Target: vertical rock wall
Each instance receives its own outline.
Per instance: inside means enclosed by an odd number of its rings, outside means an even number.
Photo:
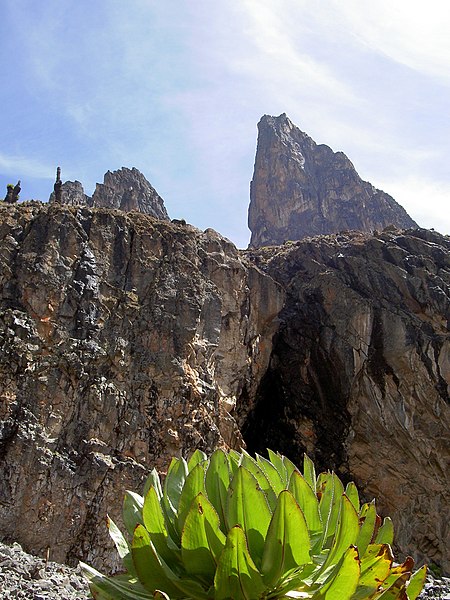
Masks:
[[[103,209],[74,208],[54,205],[0,207],[0,531],[4,541],[19,541],[27,550],[44,555],[48,547],[53,560],[74,562],[80,557],[108,569],[115,556],[105,528],[106,512],[120,522],[121,504],[125,489],[138,490],[149,469],[154,466],[163,471],[172,455],[187,455],[197,447],[209,451],[218,446],[240,447],[242,439],[232,413],[238,397],[252,394],[268,363],[276,317],[283,303],[283,292],[270,278],[241,259],[234,245],[210,229],[204,233],[190,226],[179,226],[144,215]]]
[[[439,564],[450,573],[450,333],[450,239],[430,231],[419,230],[406,232],[387,231],[374,237],[356,233],[318,238],[252,253],[253,261],[286,287],[287,296],[268,371],[262,382],[253,407],[239,406],[241,428],[250,450],[263,451],[266,446],[275,446],[299,463],[304,450],[323,468],[333,468],[346,478],[355,479],[367,502],[375,497],[382,512],[394,519],[397,546],[402,553]]]
[[[253,178],[251,185],[251,198],[249,210],[249,227],[252,233],[250,247],[281,244],[288,240],[298,240],[310,236],[332,233],[347,230],[356,230],[370,232],[392,225],[402,228],[417,226],[403,208],[389,195],[361,179],[347,156],[341,152],[334,152],[327,145],[319,145],[292,123],[286,115],[282,113],[279,117],[263,116],[258,125],[259,134]]]

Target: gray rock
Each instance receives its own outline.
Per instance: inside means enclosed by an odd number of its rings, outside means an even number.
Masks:
[[[85,194],[82,184],[78,181],[65,181],[61,187],[61,203],[72,206],[90,206],[92,203],[92,199]],[[55,202],[55,194],[53,191],[49,198],[49,202],[51,203]]]
[[[138,211],[152,216],[159,219],[169,220],[169,218],[162,199],[155,190],[138,169],[134,168],[130,169],[124,167],[114,172],[108,171],[104,176],[104,180],[103,184],[97,183],[92,199],[91,205],[94,207],[114,208],[126,211]]]
[[[239,407],[242,412],[239,424],[250,450],[261,452],[277,443],[277,448],[300,465],[305,450],[321,469],[334,469],[355,481],[365,501],[375,498],[382,515],[392,517],[395,527],[396,550],[421,562],[434,562],[450,573],[450,443],[450,237],[422,229],[401,232],[394,230],[374,235],[353,233],[325,236],[247,253],[257,265],[286,288],[287,297],[273,345],[269,369],[261,383],[253,408],[249,402]]]
[[[0,455],[0,530],[3,541],[19,541],[26,550],[44,556],[48,547],[54,560],[74,563],[81,558],[107,570],[118,562],[105,525],[106,513],[120,523],[122,498],[126,489],[139,490],[148,471],[154,466],[164,472],[172,455],[187,455],[198,447],[210,452],[218,446],[238,447],[244,444],[232,412],[240,395],[252,396],[267,365],[277,316],[285,295],[276,283],[242,258],[233,244],[212,230],[203,231],[138,213],[51,204],[39,206],[0,207]]]
[[[288,240],[298,240],[310,236],[353,230],[372,232],[390,226],[406,228],[417,226],[403,208],[389,195],[361,179],[347,156],[341,152],[333,152],[327,145],[317,145],[308,135],[292,124],[287,115],[283,114],[278,117],[264,116],[258,124],[259,133],[253,178],[251,185],[251,199],[249,211],[249,227],[252,233],[250,247],[257,247],[281,244]]]

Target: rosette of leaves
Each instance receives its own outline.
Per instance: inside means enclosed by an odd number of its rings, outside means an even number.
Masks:
[[[276,598],[294,598],[318,600],[415,600],[424,586],[426,567],[412,574],[413,560],[409,558],[402,564],[396,564],[392,553],[393,527],[389,517],[383,520],[377,515],[374,502],[361,504],[355,484],[349,483],[345,488],[335,473],[325,472],[316,477],[314,465],[308,457],[304,458],[303,473],[287,458],[271,451],[268,459],[243,452],[217,450],[209,458],[198,449],[187,462],[182,458],[173,458],[162,486],[156,470],[152,472],[146,483],[143,496],[128,491],[124,498],[123,518],[129,537],[129,541],[109,518],[109,529],[127,573],[108,577],[86,565],[82,565],[94,597],[100,600],[126,599],[254,600]]]

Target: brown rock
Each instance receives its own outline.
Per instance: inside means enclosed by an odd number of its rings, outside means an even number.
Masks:
[[[149,468],[166,469],[171,455],[187,455],[197,447],[209,452],[219,446],[241,447],[243,441],[233,415],[237,397],[255,395],[255,388],[267,366],[275,320],[283,302],[284,293],[274,281],[241,258],[233,244],[212,230],[202,231],[139,214],[49,204],[0,208],[0,294],[0,531],[4,541],[19,541],[27,550],[44,556],[48,547],[53,560],[75,562],[81,557],[107,569],[117,560],[104,524],[107,512],[120,523],[121,505],[125,489],[139,490]]]
[[[392,225],[401,228],[415,227],[416,224],[393,198],[360,178],[350,160],[341,152],[333,152],[327,145],[317,145],[308,135],[292,124],[287,115],[283,114],[278,117],[263,116],[258,125],[259,132],[253,179],[251,183],[251,200],[249,210],[249,227],[252,233],[250,247],[281,244],[289,240],[298,240],[310,236],[353,230],[372,232]]]
[[[261,383],[255,404],[238,405],[239,422],[249,450],[262,452],[267,447],[275,446],[299,464],[305,450],[322,469],[333,468],[344,476],[355,480],[366,502],[375,497],[382,514],[392,516],[395,526],[397,548],[404,554],[410,554],[420,561],[434,562],[450,572],[450,408],[450,239],[428,230],[385,232],[374,236],[353,233],[321,237],[249,253],[256,264],[284,286],[287,292],[286,304],[280,316],[281,325],[276,335],[269,369]]]
[[[138,211],[152,216],[159,219],[168,220],[169,218],[162,199],[151,185],[139,170],[135,168],[130,169],[124,167],[114,172],[108,171],[104,176],[104,180],[103,184],[97,184],[92,199],[91,205],[97,207],[116,208],[125,211]]]
[[[74,181],[65,181],[61,186],[61,203],[71,206],[90,206],[92,202],[91,198],[85,194],[82,184],[78,180]],[[55,194],[53,191],[48,199],[50,203],[55,203]]]

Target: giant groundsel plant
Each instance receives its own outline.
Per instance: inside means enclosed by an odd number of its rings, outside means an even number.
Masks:
[[[109,518],[109,531],[123,562],[126,573],[108,577],[83,563],[82,568],[88,578],[93,597],[99,600],[175,599],[210,600],[251,600],[289,598],[320,600],[415,600],[423,587],[426,571],[425,566],[412,574],[413,560],[409,558],[402,564],[396,564],[392,553],[393,527],[389,517],[383,520],[377,515],[374,502],[361,504],[355,484],[350,483],[345,487],[334,473],[321,473],[317,478],[313,462],[305,456],[302,474],[289,459],[271,451],[268,459],[243,452],[216,450],[209,458],[197,449],[188,462],[182,458],[173,458],[162,487],[157,471],[152,471],[141,496],[133,492],[126,492],[122,516],[129,536],[129,541]]]

